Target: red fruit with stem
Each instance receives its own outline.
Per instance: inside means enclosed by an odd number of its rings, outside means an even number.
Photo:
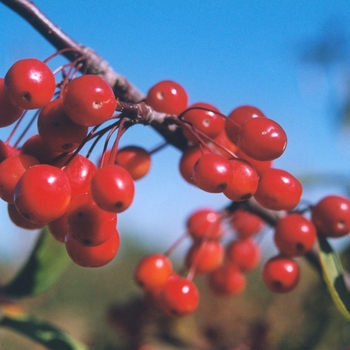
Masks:
[[[229,114],[225,124],[225,128],[228,138],[235,144],[237,144],[238,139],[241,127],[242,124],[249,120],[253,118],[261,117],[265,117],[262,111],[255,107],[247,105],[243,105],[236,108]]]
[[[258,187],[259,183],[259,176],[253,166],[252,166],[247,162],[243,160],[239,159],[231,159],[230,162],[232,169],[232,176],[225,189],[223,192],[226,197],[233,201],[243,201],[248,199],[252,197],[255,193]]]
[[[215,240],[221,238],[224,232],[223,227],[221,220],[221,213],[212,209],[208,208],[204,208],[198,210],[191,214],[186,223],[188,233],[194,240],[211,239]]]
[[[188,122],[191,129],[184,126],[182,128],[183,133],[186,138],[190,141],[194,143],[198,143],[198,136],[197,138],[193,132],[189,130],[197,131],[201,132],[209,138],[213,138],[217,137],[224,128],[225,122],[224,118],[216,112],[220,112],[216,107],[210,104],[206,103],[196,103],[189,106],[188,110],[183,113],[182,118],[184,121]]]
[[[231,221],[230,222],[232,227],[236,233],[238,239],[243,239],[254,236],[256,234],[262,229],[264,225],[264,221],[257,215],[246,210],[239,209],[232,213]]]
[[[185,260],[185,264],[188,269],[194,269],[195,274],[202,274],[209,273],[213,271],[220,266],[224,259],[225,251],[224,247],[219,241],[213,240],[204,240],[202,241],[193,243],[186,255]]]
[[[296,214],[290,214],[285,217],[281,218],[277,223],[275,227],[274,236],[274,241],[277,247],[282,254],[293,257],[302,256],[307,252],[311,250],[316,240],[316,229],[313,223],[309,220],[303,216],[295,213]]]
[[[335,195],[331,195],[323,198],[315,205],[312,208],[312,214],[311,219],[314,225],[316,226],[318,233],[326,237],[331,237],[335,238],[344,236],[350,233],[350,203],[349,199],[342,196]]]
[[[254,240],[249,238],[242,240],[235,240],[228,244],[226,251],[226,256],[229,262],[237,266],[243,271],[248,271],[252,270],[257,267],[260,261],[261,253],[260,248]]]
[[[237,146],[230,141],[226,133],[225,129],[223,129],[214,139],[208,142],[207,143],[208,147],[216,153],[220,154],[224,156],[229,159],[230,159],[236,154],[238,150]]]
[[[12,65],[6,74],[4,80],[6,92],[10,100],[16,107],[24,109],[35,109],[44,107],[52,98],[54,94],[56,86],[55,78],[49,67],[43,62],[37,59],[30,58],[28,59],[23,59],[16,62]]]
[[[285,132],[279,124],[272,120],[264,117],[259,117],[250,119],[243,123],[239,132],[237,143],[238,147],[251,158],[261,161],[267,161],[276,159],[282,155],[287,145],[287,137]]]
[[[62,170],[53,166],[45,164],[38,164],[27,169],[21,177],[16,186],[14,194],[14,203],[17,209],[22,216],[33,223],[42,224],[46,224],[51,221],[56,219],[63,215],[67,209],[71,199],[71,188],[67,177]]]
[[[269,259],[264,265],[262,274],[263,280],[268,288],[272,291],[276,293],[284,293],[288,292],[292,290],[297,286],[299,279],[300,272],[299,267],[296,261],[291,258],[279,255]]]
[[[118,150],[117,155],[116,153],[115,163],[121,166],[128,171],[131,176],[132,176],[133,180],[137,180],[142,178],[149,172],[151,165],[151,157],[150,153],[141,147],[135,146],[127,146]]]
[[[65,87],[63,91],[63,106],[66,113],[75,123],[87,126],[92,126],[100,124],[108,120],[112,117],[116,107],[116,100],[112,89],[106,81],[102,78],[100,76],[87,74],[87,75],[80,76],[70,81]]]
[[[99,245],[108,240],[111,235],[115,230],[117,222],[117,217],[115,213],[108,212],[102,209],[94,202],[89,193],[84,193],[72,198],[71,202],[67,211],[68,235],[72,237],[81,244],[89,246],[94,246]]]
[[[220,296],[230,296],[239,294],[245,290],[246,286],[246,278],[239,268],[233,264],[224,264],[209,274],[208,279],[208,284],[211,290],[216,294]]]
[[[134,272],[134,278],[138,285],[145,290],[151,290],[156,289],[162,287],[173,273],[173,269],[172,264],[170,260],[166,255],[162,254],[151,254],[144,257],[137,265]]]
[[[188,98],[186,90],[179,84],[173,81],[169,80],[165,80],[159,82],[152,87],[148,92],[146,98],[146,103],[150,106],[156,111],[172,115],[177,115],[184,111],[187,107],[188,102]]]
[[[115,229],[110,236],[108,240],[101,244],[96,246],[89,246],[83,245],[78,242],[69,235],[66,236],[65,240],[65,244],[68,254],[73,261],[78,265],[84,267],[101,267],[106,265],[112,261],[116,255],[119,249],[120,243],[120,237],[119,233],[117,229]]]
[[[207,149],[199,147],[200,146],[193,146],[184,150],[179,163],[179,169],[182,176],[187,182],[193,185],[195,185],[193,179],[193,169],[196,163],[203,154],[207,154],[209,152]]]
[[[219,193],[224,191],[228,183],[232,177],[232,168],[229,160],[223,156],[216,154],[212,153],[208,153],[201,156],[195,164],[193,170],[193,180],[197,187],[207,192],[214,193]]]
[[[54,151],[59,152],[69,152],[77,148],[84,140],[87,134],[88,127],[75,123],[68,117],[63,108],[63,98],[59,98],[52,101],[43,108],[40,113],[37,120],[38,132],[47,146]]]
[[[76,154],[62,169],[66,174],[71,186],[72,198],[80,194],[90,192],[91,180],[97,170],[97,168],[94,163],[92,163],[89,159],[85,157],[80,154]]]
[[[94,200],[100,208],[107,211],[117,213],[125,211],[131,204],[134,198],[135,188],[134,182],[130,174],[122,166],[111,164],[97,170],[91,181],[91,193]]]
[[[5,127],[12,124],[13,123],[17,120],[19,119],[23,112],[23,109],[16,106],[11,103],[5,89],[4,83],[4,79],[0,77],[0,127]]]
[[[286,171],[280,169],[270,168],[262,173],[260,178],[259,185],[254,197],[259,204],[268,209],[275,210],[291,210],[296,207],[300,200],[302,193],[302,185],[295,177]]]
[[[25,173],[27,169],[34,165],[39,164],[39,162],[36,158],[29,155],[19,154],[6,159],[0,163],[0,197],[5,201],[9,203],[14,203],[14,194],[15,188],[21,176]]]
[[[159,295],[159,302],[161,305],[161,309],[169,315],[174,316],[184,316],[192,313],[196,310],[199,303],[199,292],[195,284],[191,281],[187,279],[180,276],[172,275],[163,286],[161,291]]]

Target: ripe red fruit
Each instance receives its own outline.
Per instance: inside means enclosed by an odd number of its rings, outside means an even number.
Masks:
[[[312,208],[312,214],[311,219],[320,234],[327,237],[335,237],[333,238],[341,237],[350,233],[350,203],[349,199],[341,196],[335,195],[331,195],[323,198],[314,206]]]
[[[18,149],[12,146],[8,143],[1,140],[0,141],[0,163],[7,158],[8,158],[11,156],[19,154],[20,152]]]
[[[209,208],[204,208],[198,210],[191,214],[186,223],[188,233],[194,240],[211,239],[219,239],[223,234],[223,226],[221,222],[221,213]]]
[[[195,164],[193,170],[193,180],[196,186],[203,190],[207,192],[214,193],[219,193],[224,191],[228,183],[232,177],[232,168],[229,160],[223,156],[213,153],[208,153],[201,156]]]
[[[118,150],[117,155],[116,153],[115,163],[121,166],[128,171],[131,176],[132,176],[133,180],[137,180],[142,178],[149,172],[151,165],[151,157],[149,152],[142,148],[137,146],[128,146]]]
[[[45,225],[33,223],[24,218],[18,211],[15,205],[11,203],[8,203],[7,207],[10,220],[17,226],[25,229],[32,230],[41,228]]]
[[[28,168],[17,183],[14,194],[14,203],[17,209],[22,216],[33,223],[42,224],[46,224],[51,221],[56,219],[63,215],[67,209],[71,199],[71,190],[69,182],[64,172],[60,169],[50,165],[44,164],[39,164]]]
[[[184,316],[189,314],[195,311],[199,303],[199,293],[197,288],[195,284],[191,281],[185,278],[179,276],[173,275],[167,281],[164,285],[159,295],[159,301],[161,305],[161,309],[169,315],[174,316]]]
[[[195,185],[193,181],[193,170],[194,166],[200,157],[204,154],[208,153],[209,151],[205,149],[202,150],[199,146],[193,146],[184,150],[179,163],[179,169],[182,176],[187,182],[193,185]]]
[[[287,138],[286,134],[280,125],[273,120],[263,117],[259,117],[255,118],[252,118],[243,123],[239,132],[237,143],[238,147],[251,158],[262,161],[274,160],[282,155],[287,145]]]
[[[73,238],[81,244],[91,246],[95,246],[107,241],[116,228],[117,218],[116,214],[108,212],[102,209],[96,204],[88,193],[84,193],[77,196],[72,199],[67,211],[68,235]]]
[[[134,182],[130,174],[121,166],[114,164],[110,164],[97,170],[91,181],[91,193],[94,200],[99,207],[110,212],[119,213],[127,209],[131,204],[134,197],[135,187]]]
[[[232,214],[231,223],[232,227],[236,233],[237,237],[240,239],[244,239],[252,236],[258,233],[262,229],[264,222],[260,217],[246,210],[238,209]]]
[[[6,92],[12,102],[16,107],[24,109],[35,109],[43,107],[51,100],[54,94],[56,86],[55,78],[49,67],[43,62],[37,59],[23,59],[14,63],[10,68],[6,74],[4,80]]]
[[[37,123],[38,127],[38,132],[47,146],[54,151],[59,152],[69,152],[77,148],[84,140],[87,134],[88,127],[75,123],[68,117],[63,108],[63,101],[61,97],[48,103],[41,111],[38,117]]]
[[[89,159],[85,157],[80,154],[76,154],[69,162],[69,163],[61,169],[66,173],[66,174],[71,186],[72,198],[80,194],[90,192],[91,180],[94,174],[96,173],[97,169],[95,165]]]
[[[225,128],[227,135],[231,141],[235,144],[237,144],[239,134],[241,127],[241,125],[251,118],[265,117],[262,111],[255,107],[247,105],[243,105],[236,108],[229,114],[225,124]]]
[[[237,146],[231,142],[227,136],[225,129],[224,129],[212,140],[207,142],[207,144],[214,153],[217,153],[222,155],[229,159],[233,158],[232,157],[232,154],[236,154],[238,150]]]
[[[203,274],[211,272],[220,266],[224,259],[225,250],[223,246],[219,241],[213,240],[203,240],[205,241],[197,242],[193,243],[186,255],[185,260],[185,264],[188,269],[194,268],[196,274]]]
[[[160,254],[151,254],[146,256],[141,260],[139,262],[135,269],[134,274],[134,278],[137,283],[145,290],[150,290],[158,288],[163,286],[167,281],[173,272],[172,264],[170,260],[166,255]]]
[[[28,155],[20,154],[6,159],[0,163],[0,197],[5,201],[9,203],[14,203],[14,194],[15,188],[20,178],[25,172],[29,168],[34,165],[39,164],[39,161],[34,157]]]
[[[7,94],[5,90],[4,82],[4,78],[0,78],[0,127],[5,127],[12,124],[13,123],[17,120],[19,119],[23,112],[23,109],[19,108],[11,103]]]
[[[290,214],[285,217],[281,218],[277,223],[275,227],[274,237],[274,241],[277,247],[282,254],[293,257],[302,256],[307,252],[311,250],[316,240],[316,229],[313,223],[309,220],[303,216],[295,213],[296,214]]]
[[[208,279],[209,288],[216,294],[220,296],[228,296],[240,294],[242,292],[243,292],[246,286],[246,278],[239,268],[233,264],[224,264],[216,269],[216,270],[209,274]]]
[[[264,171],[261,175],[258,188],[254,196],[254,197],[259,204],[268,209],[275,210],[290,210],[296,207],[300,200],[302,193],[302,185],[295,177],[286,171],[279,169],[271,168]]]
[[[152,87],[148,92],[146,98],[146,103],[150,106],[156,111],[172,115],[178,115],[187,108],[188,101],[188,97],[185,89],[179,84],[173,81],[168,80],[164,80],[159,82]]]
[[[222,130],[224,129],[225,121],[223,117],[215,112],[220,112],[215,106],[207,103],[196,103],[189,106],[189,110],[184,113],[182,117],[183,120],[190,123],[190,124],[193,129],[201,132],[205,135],[210,138],[214,138],[219,135]],[[190,131],[185,127],[183,127],[182,130],[185,137],[190,141],[195,143],[198,142],[198,138]]]
[[[298,283],[300,273],[298,264],[291,258],[280,255],[271,258],[264,264],[262,276],[265,283],[268,288],[272,291],[276,293],[285,293],[290,291],[294,289]]]
[[[226,251],[226,255],[229,262],[237,266],[243,271],[249,271],[257,267],[260,261],[261,253],[260,248],[254,240],[249,238],[242,240],[235,240],[228,244]]]
[[[65,244],[68,254],[73,261],[78,265],[84,267],[100,267],[106,265],[113,260],[117,253],[119,249],[120,243],[120,237],[119,233],[117,229],[110,235],[108,240],[101,244],[96,246],[89,246],[83,245],[76,241],[68,234],[65,239]]]
[[[65,237],[68,233],[68,217],[66,212],[64,215],[57,219],[52,221],[48,224],[48,228],[50,232],[57,241],[64,243],[65,241]]]
[[[110,119],[115,111],[116,105],[116,100],[112,89],[106,81],[99,76],[95,75],[83,75],[71,80],[65,87],[63,91],[63,103],[64,109],[67,114],[75,123],[87,126],[92,126],[100,124]]]
[[[248,199],[252,197],[256,191],[258,187],[259,183],[259,176],[253,166],[252,166],[247,162],[243,160],[239,159],[231,159],[230,162],[232,170],[232,176],[226,187],[223,192],[226,197],[233,201],[243,201]]]

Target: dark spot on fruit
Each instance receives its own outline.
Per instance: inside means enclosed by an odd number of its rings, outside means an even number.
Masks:
[[[22,98],[27,101],[31,101],[31,94],[28,92],[23,92],[22,94]]]

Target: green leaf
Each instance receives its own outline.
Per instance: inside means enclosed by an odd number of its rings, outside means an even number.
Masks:
[[[19,314],[10,315],[10,314],[2,317],[0,321],[0,325],[11,329],[43,345],[48,349],[57,350],[87,350],[88,348],[82,343],[51,324],[47,322],[25,314]]]
[[[332,248],[324,237],[318,237],[318,243],[319,247],[318,252],[323,274],[324,279],[327,285],[330,292],[332,298],[336,306],[346,319],[350,321],[350,296],[344,281],[343,273],[343,269],[340,261],[338,255],[334,252]]]
[[[33,296],[47,291],[60,277],[70,262],[71,261],[65,249],[65,245],[55,239],[51,234],[47,228],[43,228],[39,236],[35,246],[28,260],[12,281],[8,284],[0,288],[0,293],[13,297],[18,297]]]

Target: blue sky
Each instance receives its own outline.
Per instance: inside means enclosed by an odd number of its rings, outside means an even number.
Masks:
[[[42,11],[75,40],[94,49],[110,63],[116,71],[125,76],[142,91],[146,92],[157,81],[165,79],[176,80],[187,89],[191,102],[204,101],[215,105],[224,113],[228,113],[234,108],[242,104],[252,104],[283,126],[288,136],[287,150],[275,164],[299,176],[324,172],[349,173],[350,166],[349,144],[334,126],[328,103],[330,91],[344,94],[349,61],[339,63],[330,73],[330,81],[321,67],[302,65],[298,59],[302,48],[321,36],[323,28],[340,28],[347,33],[346,24],[350,23],[350,8],[348,0],[328,1],[252,1],[128,1],[69,0],[53,1],[38,0],[34,1]],[[120,234],[137,231],[148,245],[170,244],[183,232],[185,219],[191,211],[201,206],[223,207],[228,203],[223,196],[207,194],[185,183],[180,177],[177,166],[181,152],[169,147],[153,157],[153,166],[149,176],[136,184],[136,197],[133,206],[119,217]],[[0,76],[4,75],[15,60],[27,57],[45,58],[53,53],[54,49],[16,14],[0,3],[0,49]],[[16,256],[34,235],[14,228],[6,218],[6,207],[2,204],[0,240],[4,242],[4,255]],[[123,135],[122,144],[139,144],[150,150],[161,142],[161,137],[147,127],[137,126]],[[0,133],[2,139],[6,138],[10,128],[4,128]]]

